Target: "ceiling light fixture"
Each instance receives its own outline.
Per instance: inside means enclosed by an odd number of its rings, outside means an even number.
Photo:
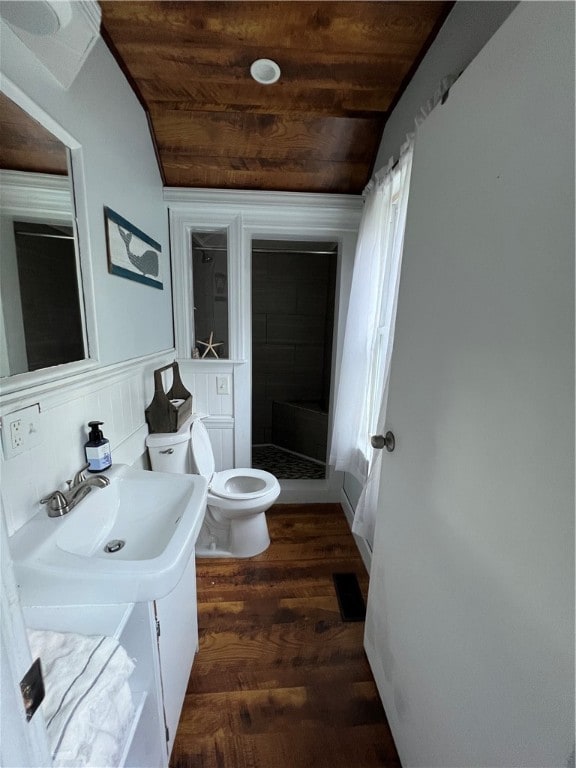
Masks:
[[[259,83],[266,85],[273,84],[279,80],[281,73],[280,67],[275,61],[268,59],[258,59],[251,64],[250,71],[251,76]]]
[[[40,36],[46,36],[55,34],[69,23],[72,17],[72,8],[69,0],[61,0],[57,2],[49,2],[49,0],[29,0],[25,2],[1,2],[0,16],[11,25],[28,33]]]

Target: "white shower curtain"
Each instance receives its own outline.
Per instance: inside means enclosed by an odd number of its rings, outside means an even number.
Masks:
[[[371,434],[383,434],[402,254],[414,140],[411,136],[403,147],[397,166],[389,166],[376,175],[365,190],[365,205],[359,232],[346,325],[329,463],[337,469],[351,473],[363,484],[363,490],[356,509],[352,530],[372,544],[375,523],[382,451],[374,451],[369,443]]]

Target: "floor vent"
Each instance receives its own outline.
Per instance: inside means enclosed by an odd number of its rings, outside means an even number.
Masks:
[[[360,621],[364,621],[366,612],[365,603],[358,582],[357,577],[355,573],[333,573],[333,579],[342,620],[346,622]]]

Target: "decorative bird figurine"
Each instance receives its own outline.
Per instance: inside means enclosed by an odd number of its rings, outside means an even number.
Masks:
[[[200,358],[205,358],[210,351],[216,359],[219,357],[215,347],[223,346],[223,342],[213,342],[213,332],[211,332],[208,341],[197,340],[197,344],[207,347],[202,354]]]
[[[117,224],[119,233],[124,243],[127,253],[128,258],[134,267],[145,275],[150,275],[154,277],[158,276],[159,270],[159,262],[158,253],[153,250],[147,250],[139,256],[130,250],[130,245],[132,238],[132,233],[124,230]]]

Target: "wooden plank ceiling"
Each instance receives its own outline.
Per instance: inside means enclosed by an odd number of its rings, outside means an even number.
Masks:
[[[309,192],[360,193],[370,177],[386,119],[454,3],[450,2],[281,2],[191,2],[103,0],[102,5],[104,36],[147,110],[166,186],[231,188]],[[282,72],[279,82],[263,86],[250,78],[250,64],[259,57],[276,60]]]

